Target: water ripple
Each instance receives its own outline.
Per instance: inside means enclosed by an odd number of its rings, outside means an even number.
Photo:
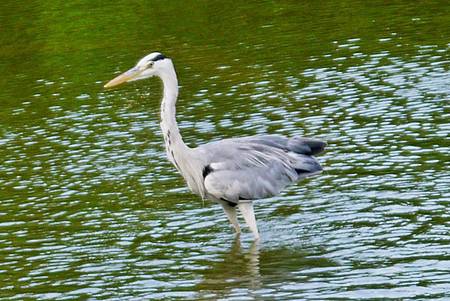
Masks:
[[[182,88],[178,117],[185,140],[194,145],[215,139],[261,133],[315,136],[329,141],[328,151],[318,158],[326,169],[322,175],[290,188],[281,196],[255,203],[262,239],[260,244],[252,243],[250,234],[245,232],[240,239],[234,239],[230,226],[219,207],[190,194],[179,176],[166,160],[158,126],[156,86],[135,86],[107,92],[74,88],[73,80],[39,77],[33,90],[15,107],[5,106],[5,125],[0,136],[0,191],[1,195],[0,210],[0,296],[9,300],[100,299],[123,300],[159,299],[244,300],[274,299],[278,300],[383,298],[388,299],[443,299],[449,296],[449,197],[448,152],[450,79],[448,53],[449,45],[417,45],[405,53],[403,35],[389,31],[377,36],[373,49],[368,50],[365,39],[352,36],[336,39],[319,52],[303,55],[304,68],[292,68],[293,60],[263,53],[264,44],[239,43],[245,51],[257,50],[256,59],[250,64],[242,59],[219,61],[210,68],[217,73],[199,82],[200,71],[180,68]],[[215,47],[210,46],[189,59],[198,62],[207,61]],[[264,18],[267,22],[257,28],[269,31],[277,29]],[[287,17],[281,8],[270,13]]]

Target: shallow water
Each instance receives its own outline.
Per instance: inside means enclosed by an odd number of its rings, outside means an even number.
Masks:
[[[190,299],[194,300],[409,299],[450,299],[450,177],[449,172],[450,18],[449,6],[442,2],[325,1],[320,3],[192,2],[107,3],[53,2],[32,1],[27,5],[5,0],[0,5],[1,70],[0,89],[0,298],[7,300],[90,300]],[[257,245],[247,231],[237,240],[220,207],[192,195],[165,157],[158,121],[160,85],[156,79],[139,82],[106,92],[101,86],[119,72],[131,67],[141,56],[158,49],[174,59],[182,86],[177,115],[186,142],[193,146],[216,139],[266,133],[319,137],[329,142],[328,150],[319,159],[325,169],[324,174],[287,189],[281,196],[257,202],[255,208],[262,239]]]

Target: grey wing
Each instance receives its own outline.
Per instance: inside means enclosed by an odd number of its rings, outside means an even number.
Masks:
[[[308,155],[315,155],[319,154],[323,152],[326,146],[326,142],[318,139],[295,136],[291,138],[286,137],[277,135],[258,135],[246,137],[229,139],[231,141],[261,144],[281,149],[285,151],[292,152],[299,154]]]
[[[272,135],[256,136],[242,138],[228,139],[203,145],[199,149],[207,159],[203,169],[204,185],[207,195],[213,198],[225,200],[236,204],[241,200],[249,200],[260,199],[275,196],[288,185],[306,177],[319,173],[322,169],[319,163],[311,155],[319,153],[324,149],[325,143],[319,140],[296,137],[290,138]]]

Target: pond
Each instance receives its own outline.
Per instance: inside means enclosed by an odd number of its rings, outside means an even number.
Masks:
[[[450,27],[450,6],[444,1],[230,1],[114,1],[32,1],[28,3],[6,0],[0,3],[0,66],[2,76],[0,86],[0,300],[230,300],[419,299],[442,300],[450,298],[450,175],[449,171]],[[254,243],[248,229],[237,239],[220,206],[191,194],[165,154],[159,123],[160,81],[153,79],[127,84],[117,89],[105,90],[103,84],[134,65],[138,58],[158,50],[173,59],[181,85],[176,115],[185,141],[192,146],[220,139],[266,133],[320,138],[328,142],[327,152],[317,158],[324,168],[324,173],[288,188],[279,196],[254,203],[262,241]]]

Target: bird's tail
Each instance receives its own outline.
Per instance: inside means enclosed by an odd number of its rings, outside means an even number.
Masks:
[[[287,147],[289,150],[298,154],[309,155],[315,155],[319,154],[323,152],[327,144],[323,141],[318,139],[295,136],[295,137],[290,138],[287,144]]]
[[[296,154],[296,159],[297,159],[294,165],[294,168],[298,176],[298,179],[302,179],[304,178],[313,176],[321,173],[323,169],[322,167],[317,160],[313,157],[312,156]]]

